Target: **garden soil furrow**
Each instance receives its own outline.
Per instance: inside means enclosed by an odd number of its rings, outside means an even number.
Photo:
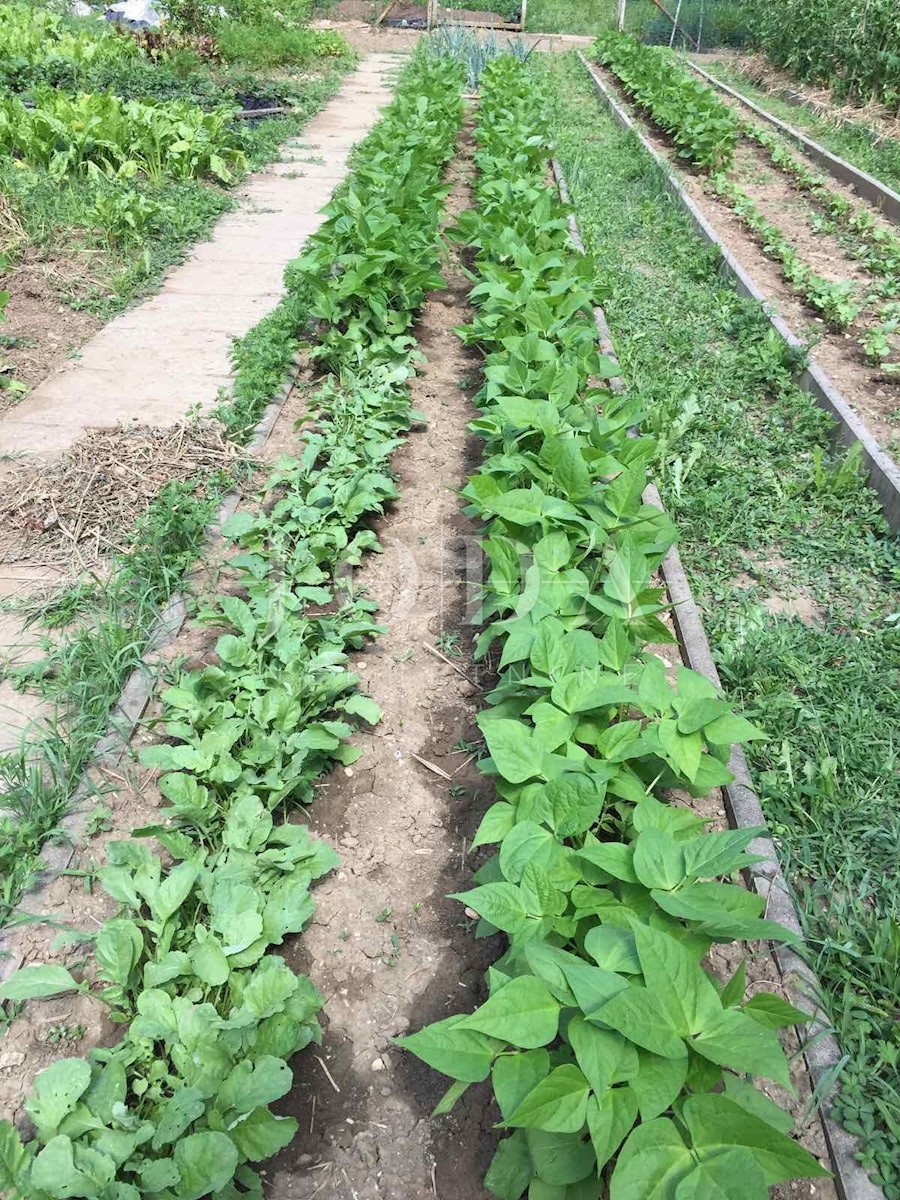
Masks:
[[[792,287],[783,279],[779,265],[766,256],[744,222],[725,201],[716,196],[704,178],[683,168],[671,143],[633,105],[612,73],[592,62],[591,67],[612,91],[637,123],[650,144],[669,161],[691,199],[697,204],[728,251],[742,264],[773,308],[797,336],[815,338],[810,357],[818,363],[848,402],[867,424],[880,444],[886,444],[895,433],[889,418],[900,402],[900,387],[865,362],[862,351],[853,341],[852,334],[829,331],[824,322],[806,307]],[[779,212],[776,223],[783,227],[783,217]]]
[[[365,690],[385,713],[377,728],[354,739],[363,753],[359,763],[336,771],[321,788],[311,812],[314,833],[336,845],[342,865],[316,888],[316,915],[288,956],[293,968],[307,972],[325,998],[325,1038],[280,1109],[297,1117],[301,1133],[270,1167],[270,1197],[413,1200],[437,1195],[442,1200],[477,1200],[493,1146],[484,1094],[433,1126],[427,1118],[442,1093],[441,1082],[432,1072],[390,1044],[392,1038],[434,1019],[467,1010],[482,997],[482,973],[496,951],[491,944],[471,942],[459,905],[446,896],[467,886],[472,867],[466,852],[484,806],[473,761],[478,688],[464,622],[465,581],[474,568],[474,526],[462,515],[456,494],[472,465],[466,425],[475,416],[462,385],[478,367],[452,330],[467,319],[467,282],[452,254],[444,272],[447,287],[429,296],[414,332],[427,361],[411,388],[413,403],[425,416],[426,428],[415,432],[393,459],[401,498],[376,529],[384,553],[366,558],[355,583],[379,604],[379,620],[388,631],[352,662]],[[455,186],[447,202],[450,216],[467,205],[471,161],[464,152],[450,169]],[[438,649],[453,666],[426,648]]]

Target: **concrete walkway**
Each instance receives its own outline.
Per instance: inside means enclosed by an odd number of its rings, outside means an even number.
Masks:
[[[178,421],[194,404],[209,408],[231,380],[229,352],[233,338],[244,334],[276,306],[283,292],[283,269],[322,222],[319,212],[345,173],[349,152],[371,129],[391,95],[391,78],[401,61],[395,53],[367,54],[339,91],[298,137],[285,142],[281,161],[250,177],[240,190],[240,207],[217,222],[211,240],[200,244],[189,259],[169,273],[160,292],[112,320],[86,344],[79,359],[52,375],[0,420],[0,455],[28,453],[52,456],[61,453],[90,426],[111,426],[135,418],[154,425]]]
[[[391,95],[392,78],[401,61],[396,53],[368,54],[330,102],[297,137],[285,142],[280,161],[250,178],[240,190],[241,206],[218,221],[210,240],[200,244],[189,259],[169,273],[160,292],[111,321],[86,344],[80,358],[54,374],[0,420],[0,456],[30,454],[52,457],[64,452],[89,426],[112,426],[131,419],[160,426],[177,421],[195,404],[207,409],[217,401],[219,389],[231,385],[230,349],[233,338],[244,334],[276,306],[283,292],[283,270],[323,220],[319,212],[346,173],[349,152],[371,129]],[[28,661],[36,656],[36,631],[24,629],[19,612],[2,609],[66,578],[62,569],[0,562],[0,663]],[[24,734],[35,734],[48,711],[37,696],[19,694],[0,677],[0,754],[17,748]]]

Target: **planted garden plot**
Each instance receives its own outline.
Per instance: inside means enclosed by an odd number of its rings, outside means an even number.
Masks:
[[[686,188],[720,233],[728,247],[758,281],[796,332],[809,337],[813,356],[888,448],[895,434],[890,420],[898,404],[900,261],[900,240],[895,230],[851,192],[811,169],[778,135],[750,120],[689,72],[669,53],[657,47],[646,47],[614,33],[600,38],[597,53],[613,78],[653,121],[649,135],[661,152],[685,160],[701,173],[683,175]]]
[[[320,58],[304,59],[305,74],[298,77],[289,66],[275,79],[271,68],[251,71],[222,63],[215,39],[161,34],[139,40],[99,19],[67,17],[32,4],[0,4],[0,278],[9,297],[0,333],[0,409],[11,407],[107,320],[137,297],[157,289],[164,270],[184,258],[191,244],[208,233],[217,217],[234,205],[233,188],[247,172],[276,157],[280,143],[303,126],[335,91],[351,54],[337,34],[302,32],[327,41]],[[255,122],[235,120],[248,98],[281,108],[281,119]]]
[[[612,284],[605,304],[628,386],[645,406],[645,427],[659,439],[653,475],[681,532],[681,551],[727,693],[745,706],[769,737],[746,748],[754,780],[801,912],[824,1003],[846,1056],[831,1111],[859,1140],[860,1163],[887,1195],[896,1195],[896,1071],[893,1061],[898,962],[885,945],[897,918],[896,860],[898,793],[891,748],[898,712],[898,646],[891,616],[896,607],[898,555],[875,498],[834,447],[831,421],[796,384],[797,369],[757,303],[740,297],[708,259],[687,217],[674,206],[653,160],[612,120],[581,65],[574,61],[550,65],[545,75],[556,135],[587,247],[598,259],[597,277]]]
[[[238,350],[242,386],[226,416],[244,429],[301,343],[306,361],[297,445],[225,522],[219,578],[178,639],[148,727],[135,742],[143,775],[126,774],[118,804],[52,896],[67,938],[37,922],[12,935],[24,962],[0,990],[11,1009],[7,1044],[25,1065],[9,1096],[23,1130],[1,1124],[0,1185],[27,1200],[82,1194],[104,1200],[261,1196],[270,1171],[273,1194],[478,1197],[484,1184],[499,1200],[621,1200],[719,1195],[762,1200],[771,1187],[828,1175],[791,1089],[805,1086],[784,1051],[808,1016],[768,989],[768,943],[796,940],[739,881],[758,829],[713,828],[731,747],[764,736],[701,676],[678,664],[656,569],[676,536],[672,520],[642,499],[657,440],[631,432],[642,419],[641,399],[605,386],[620,368],[597,352],[595,263],[570,243],[567,211],[546,181],[551,148],[534,67],[504,54],[484,70],[475,127],[474,186],[462,137],[464,71],[455,60],[421,54],[402,76],[394,105],[359,151],[322,227],[287,271],[288,299]],[[461,516],[447,492],[459,482],[468,407],[460,371],[483,374],[474,399],[481,462],[469,464]],[[67,1056],[75,1032],[41,1039],[41,1005],[73,996],[88,1054]],[[459,627],[463,570],[479,597],[473,665]],[[450,1078],[430,1133],[423,1108],[444,1089],[416,1060]],[[477,529],[483,558],[444,545]],[[489,938],[483,956],[468,948],[464,916]],[[440,275],[441,226],[458,247]],[[464,863],[473,843],[481,863],[468,889]],[[430,428],[413,432],[420,395]],[[485,987],[475,977],[492,950]],[[461,263],[472,282],[467,312]],[[82,879],[92,891],[79,915]],[[472,843],[470,816],[484,810]]]

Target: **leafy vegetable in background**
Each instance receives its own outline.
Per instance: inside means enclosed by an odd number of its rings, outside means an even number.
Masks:
[[[486,353],[475,428],[486,444],[484,463],[463,489],[471,512],[485,521],[483,547],[489,568],[477,652],[497,662],[498,680],[479,719],[489,757],[481,765],[498,792],[476,835],[475,845],[497,847],[460,900],[479,915],[479,934],[504,933],[509,947],[488,973],[488,999],[474,1013],[454,1015],[398,1041],[453,1081],[437,1112],[451,1109],[470,1083],[491,1079],[505,1137],[484,1181],[499,1200],[594,1200],[647,1200],[658,1196],[762,1198],[777,1181],[827,1173],[790,1135],[792,1119],[749,1082],[753,1074],[789,1087],[788,1064],[776,1030],[807,1018],[774,994],[747,993],[744,961],[724,985],[702,966],[712,945],[792,936],[763,915],[763,900],[729,880],[755,858],[747,850],[758,830],[710,832],[688,804],[668,798],[670,788],[697,797],[728,781],[730,745],[762,736],[699,675],[682,667],[671,674],[651,648],[672,641],[654,573],[675,535],[669,520],[641,499],[654,442],[628,433],[642,418],[634,402],[595,385],[616,370],[595,352],[593,268],[569,242],[565,209],[545,183],[550,146],[534,80],[522,65],[503,57],[485,68],[477,128],[477,207],[461,215],[455,235],[475,249],[474,319],[460,334]]]
[[[611,69],[638,103],[648,111],[655,123],[671,136],[679,148],[679,154],[707,170],[727,168],[732,165],[740,127],[737,115],[718,98],[710,87],[689,73],[667,48],[645,45],[627,35],[606,31],[596,40],[594,52],[599,61]]]
[[[279,462],[251,511],[242,508],[222,530],[240,551],[229,564],[241,577],[241,595],[222,595],[207,605],[199,618],[221,629],[215,665],[178,673],[162,696],[168,741],[145,750],[144,763],[162,769],[160,788],[167,800],[160,824],[134,831],[133,840],[109,843],[99,881],[122,909],[95,937],[99,997],[128,1029],[119,1046],[56,1062],[38,1075],[26,1106],[37,1136],[24,1145],[10,1123],[0,1121],[0,1191],[29,1200],[75,1196],[112,1200],[262,1197],[257,1165],[288,1144],[297,1129],[293,1118],[275,1116],[268,1107],[291,1088],[290,1056],[317,1037],[321,999],[308,979],[295,974],[272,949],[303,928],[313,911],[309,885],[337,862],[333,851],[285,818],[288,804],[312,799],[312,781],[335,761],[351,763],[358,753],[346,742],[356,721],[378,722],[378,705],[358,693],[346,654],[377,632],[370,603],[342,592],[338,571],[377,543],[359,523],[396,494],[387,462],[413,419],[407,389],[416,351],[410,321],[437,269],[443,169],[460,123],[460,73],[454,65],[416,61],[405,76],[390,111],[358,151],[353,176],[331,207],[330,216],[291,271],[290,286],[308,289],[310,274],[344,276],[337,328],[324,327],[320,350],[329,367],[315,398],[317,423],[305,436],[299,458]],[[29,964],[0,988],[0,998],[24,999],[90,989],[61,967]],[[389,257],[394,287],[388,300],[372,300],[367,278],[350,287],[348,259],[362,259],[372,228],[391,228],[379,247]],[[359,221],[343,234],[345,199]],[[396,219],[397,207],[416,197],[405,224]],[[153,837],[166,852],[165,862],[144,839]],[[360,333],[352,348],[346,337],[349,322]]]

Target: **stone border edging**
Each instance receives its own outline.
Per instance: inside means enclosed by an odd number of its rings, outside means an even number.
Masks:
[[[710,85],[724,92],[748,108],[761,118],[772,125],[784,136],[795,143],[801,150],[823,167],[837,180],[852,187],[858,194],[878,207],[886,218],[895,223],[900,223],[900,194],[873,176],[831,152],[822,145],[767,111],[729,85],[719,80],[686,56],[683,60]]]
[[[830,413],[837,423],[836,438],[840,444],[849,447],[859,442],[871,486],[876,494],[891,532],[900,533],[900,468],[880,447],[863,421],[853,410],[821,367],[810,360],[797,380],[800,387],[812,396],[817,405]],[[772,326],[787,345],[803,354],[807,350],[780,315],[769,313],[769,303],[745,269],[723,244],[694,200],[690,197],[665,160],[645,137],[630,116],[596,73],[582,52],[576,51],[599,95],[619,125],[634,135],[659,168],[667,188],[686,212],[699,237],[719,252],[723,272],[731,277],[739,294],[752,298],[762,306]]]
[[[143,663],[132,671],[110,715],[106,733],[100,738],[73,794],[70,807],[59,823],[59,828],[65,836],[64,842],[45,842],[40,854],[41,867],[19,903],[40,912],[43,898],[58,876],[69,867],[85,828],[89,807],[87,802],[95,791],[88,772],[115,768],[126,755],[132,738],[154,691],[155,679]],[[187,619],[187,604],[183,593],[179,591],[170,595],[149,635],[144,656],[171,644],[181,631]],[[295,356],[286,378],[275,398],[266,407],[246,447],[248,453],[258,452],[265,445],[288,398],[296,385],[300,368],[300,356]],[[214,519],[206,528],[206,543],[220,537],[219,528],[236,510],[242,498],[240,491],[232,490],[223,499]],[[6,931],[0,929],[0,983],[4,982],[22,963],[22,956],[5,950]]]
[[[800,1042],[814,1097],[818,1089],[831,1083],[830,1075],[842,1057],[841,1049],[815,998],[820,990],[814,970],[790,945],[769,945],[784,987],[794,1003],[814,1013],[807,1035]],[[702,620],[676,545],[669,549],[660,568],[669,598],[681,655],[686,665],[704,676],[721,692],[722,686]],[[750,887],[766,901],[765,917],[778,921],[803,939],[800,919],[781,868],[773,839],[765,832],[749,843],[748,851],[763,858],[746,870]],[[855,1157],[859,1142],[832,1119],[821,1099],[816,1102],[840,1200],[886,1200],[881,1189],[872,1182]],[[729,825],[733,828],[767,827],[767,821],[754,788],[748,763],[740,745],[734,745],[728,765],[735,779],[722,789]],[[593,309],[602,352],[618,364],[605,314],[599,305]],[[561,164],[554,157],[551,164],[562,202],[572,205]],[[645,502],[665,511],[656,484],[649,482],[643,494]],[[585,251],[573,210],[568,217],[570,236],[578,249]],[[622,392],[626,384],[620,375],[608,381],[613,392]]]

